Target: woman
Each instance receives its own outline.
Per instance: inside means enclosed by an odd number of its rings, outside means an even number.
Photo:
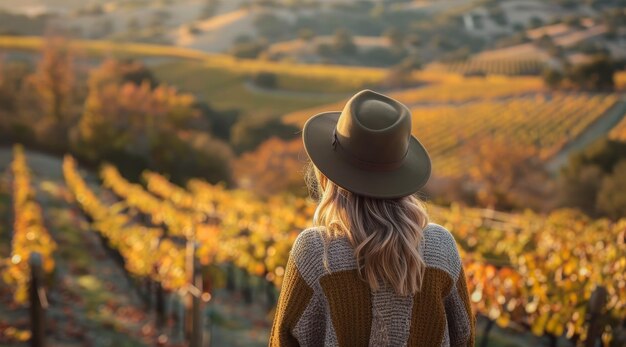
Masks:
[[[474,346],[475,321],[470,306],[464,272],[454,238],[444,227],[430,222],[420,200],[414,195],[430,178],[431,164],[426,150],[411,133],[411,115],[405,105],[383,95],[365,89],[352,97],[341,112],[327,112],[311,117],[304,126],[303,143],[312,163],[313,190],[320,199],[314,218],[315,227],[304,231],[297,238],[290,254],[270,338],[270,346]]]

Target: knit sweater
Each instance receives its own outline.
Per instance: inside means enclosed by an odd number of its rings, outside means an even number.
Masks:
[[[396,294],[390,286],[385,286],[373,292],[367,283],[359,278],[353,249],[346,237],[324,241],[321,231],[314,228],[303,231],[296,240],[290,254],[269,341],[269,346],[337,346],[341,347],[366,346],[418,346],[423,347],[474,346],[475,318],[471,310],[465,276],[456,244],[450,232],[440,225],[429,223],[425,229],[420,251],[426,264],[422,289],[413,296],[403,297]],[[325,267],[323,258],[326,250],[327,263]]]

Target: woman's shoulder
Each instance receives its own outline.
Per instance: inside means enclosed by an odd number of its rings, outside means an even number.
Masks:
[[[436,244],[440,244],[443,246],[457,245],[452,234],[447,228],[439,224],[433,222],[429,222],[425,228],[423,229],[424,239],[432,243]]]
[[[356,262],[354,258],[354,251],[350,243],[347,238],[342,237],[331,239],[325,234],[323,229],[319,227],[314,227],[303,230],[296,239],[291,250],[291,256],[303,277],[309,282],[314,282],[326,274],[345,270],[356,269]]]
[[[423,248],[422,252],[427,266],[440,269],[450,274],[455,279],[459,276],[461,269],[461,262],[456,242],[451,232],[443,226],[436,223],[428,223],[423,232],[424,237],[422,246]]]
[[[308,254],[316,253],[319,250],[323,250],[323,242],[321,230],[320,228],[312,227],[304,230],[298,235],[294,242],[291,252],[293,257],[300,258],[307,257]]]

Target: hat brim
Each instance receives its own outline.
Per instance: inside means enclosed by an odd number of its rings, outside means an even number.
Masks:
[[[313,163],[326,177],[339,186],[356,194],[374,198],[389,199],[404,197],[415,193],[428,182],[431,172],[431,160],[425,148],[415,137],[411,136],[407,155],[402,164],[395,169],[388,171],[372,171],[359,168],[347,161],[333,149],[332,142],[333,132],[337,124],[341,112],[324,112],[314,116],[305,123],[303,130],[303,141],[305,150]]]

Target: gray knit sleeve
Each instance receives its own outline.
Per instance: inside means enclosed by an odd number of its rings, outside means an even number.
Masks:
[[[473,347],[475,342],[474,340],[475,332],[475,317],[471,309],[471,306],[465,273],[458,250],[456,243],[452,235],[448,231],[447,234],[448,241],[450,246],[448,248],[451,252],[448,259],[452,268],[459,269],[456,273],[456,278],[454,278],[452,287],[444,302],[451,347],[461,346],[466,347]]]
[[[295,241],[289,256],[272,326],[270,334],[269,347],[281,347],[306,346],[307,344],[302,341],[302,322],[304,317],[307,317],[307,313],[315,296],[314,290],[309,284],[305,278],[306,274],[301,271],[303,258],[306,259],[309,246],[307,243],[307,234],[303,233]]]

